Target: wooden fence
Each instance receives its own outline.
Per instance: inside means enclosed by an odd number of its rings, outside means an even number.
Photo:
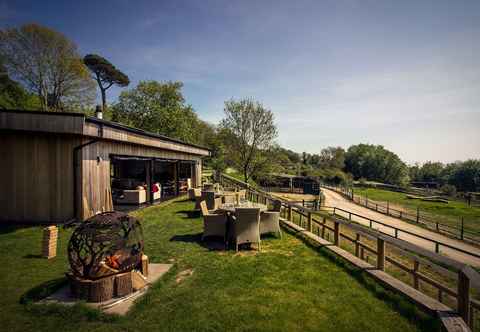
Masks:
[[[397,218],[420,225],[430,230],[458,239],[467,241],[476,244],[480,244],[480,233],[465,229],[463,217],[459,219],[459,227],[452,226],[444,224],[438,221],[434,221],[422,215],[420,209],[416,209],[415,214],[406,210],[399,210],[391,207],[388,201],[384,204],[383,204],[354,194],[352,189],[344,187],[321,184],[322,187],[338,192],[350,200],[357,204],[365,207],[369,209],[389,216]]]
[[[456,315],[452,311],[451,307],[455,307],[460,317],[472,328],[480,310],[480,302],[471,298],[471,288],[480,293],[480,275],[469,266],[450,258],[423,248],[390,235],[350,221],[335,214],[321,216],[315,211],[294,203],[282,200],[267,193],[254,188],[240,181],[225,175],[220,175],[220,181],[225,185],[247,189],[247,196],[249,200],[266,204],[275,200],[281,200],[281,215],[285,223],[299,230],[306,236],[325,246],[335,253],[345,258],[371,275],[383,284],[397,292],[401,293],[428,312],[438,315],[445,328],[450,331],[465,331],[469,328],[464,324],[460,324],[455,319]],[[412,287],[386,273],[386,262],[410,275]],[[442,280],[452,280],[456,287],[449,286],[442,281],[437,280],[421,271],[421,266],[435,273]],[[423,284],[437,290],[436,299],[425,293]],[[350,249],[353,254],[349,256],[348,252],[340,248],[341,245]],[[375,262],[375,266],[369,265],[368,259],[373,256]],[[388,252],[400,253],[402,260],[398,259],[396,255],[388,254]],[[326,240],[333,240],[333,246],[328,245]],[[445,302],[454,302],[453,306],[447,306]],[[411,265],[406,264],[405,260],[409,261]]]

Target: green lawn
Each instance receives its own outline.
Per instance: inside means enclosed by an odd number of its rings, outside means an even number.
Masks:
[[[407,194],[403,193],[371,188],[355,188],[354,193],[364,198],[366,194],[368,198],[380,202],[384,202],[388,201],[395,204],[405,207],[415,214],[417,207],[420,209],[420,215],[424,216],[430,220],[439,222],[456,227],[460,227],[462,217],[464,218],[465,228],[476,232],[480,231],[480,207],[469,207],[466,203],[456,200],[451,200],[448,204],[436,202],[427,202],[418,200],[406,199]]]
[[[386,291],[350,267],[330,256],[326,252],[309,247],[292,235],[285,233],[283,239],[269,238],[262,242],[262,252],[244,251],[240,253],[210,250],[199,242],[202,228],[201,219],[187,214],[193,207],[192,202],[178,201],[167,205],[152,207],[135,213],[143,222],[147,254],[152,262],[175,261],[174,267],[163,279],[153,286],[126,317],[108,316],[80,305],[72,308],[32,304],[31,300],[62,281],[68,265],[65,252],[70,230],[60,230],[59,257],[49,261],[36,257],[40,250],[41,228],[36,227],[21,229],[0,229],[0,323],[4,331],[219,331],[229,330],[238,331],[425,331],[433,329],[434,322],[420,314],[405,300]],[[177,273],[192,269],[194,274],[177,283]]]

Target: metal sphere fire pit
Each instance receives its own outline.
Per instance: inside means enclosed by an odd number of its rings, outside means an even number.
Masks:
[[[148,260],[143,253],[144,244],[141,224],[134,218],[124,213],[118,212],[106,212],[94,216],[78,226],[71,236],[68,247],[68,254],[71,270],[67,275],[70,281],[71,291],[74,296],[92,302],[102,302],[118,296],[124,296],[145,285],[145,279],[148,267]]]

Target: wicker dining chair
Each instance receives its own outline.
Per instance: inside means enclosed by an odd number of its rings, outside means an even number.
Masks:
[[[215,210],[215,192],[213,191],[203,191],[201,192],[202,200],[206,200],[206,203],[208,210]]]
[[[227,215],[223,213],[219,214],[215,214],[210,212],[207,208],[206,202],[201,200],[200,206],[203,217],[204,223],[204,230],[202,236],[202,241],[209,236],[218,236],[223,238],[223,242],[226,243],[227,221]]]
[[[232,236],[235,241],[237,253],[239,244],[248,243],[257,243],[259,252],[261,251],[260,228],[259,229],[260,213],[260,208],[236,208],[235,213],[235,221],[233,224],[233,232]]]
[[[197,211],[201,209],[200,204],[203,199],[202,198],[202,194],[200,189],[198,189],[194,188],[193,190],[195,202],[195,205],[194,210],[196,210]]]
[[[266,211],[261,213],[260,218],[260,234],[274,233],[278,234],[280,238],[282,238],[282,234],[279,221],[280,216],[280,212],[268,211]]]
[[[278,212],[281,212],[281,201],[279,200],[273,200],[272,205],[272,209],[268,211]]]
[[[244,188],[243,190],[239,190],[236,194],[238,195],[240,201],[245,200],[246,198],[246,191]]]

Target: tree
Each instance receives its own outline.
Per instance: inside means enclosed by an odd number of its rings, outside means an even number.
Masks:
[[[265,168],[266,164],[271,161],[269,152],[277,135],[277,130],[274,121],[273,113],[258,102],[250,99],[245,99],[237,101],[232,99],[226,102],[224,110],[225,114],[225,118],[221,121],[220,126],[224,131],[227,151],[233,162],[242,172],[246,183],[254,175],[258,174],[261,169]]]
[[[28,91],[38,95],[43,110],[51,109],[60,110],[69,105],[88,104],[93,102],[95,95],[94,85],[77,51],[76,45],[62,34],[49,28],[34,24],[28,24],[18,28],[8,29],[0,31],[0,54],[11,77],[20,82]]]
[[[355,179],[364,178],[369,180],[380,181],[386,183],[404,186],[408,185],[409,179],[408,169],[406,165],[397,155],[390,151],[386,150],[383,146],[378,145],[361,144],[350,146],[345,155],[345,171],[352,173]]]
[[[106,109],[106,92],[111,86],[116,85],[122,87],[126,87],[130,82],[129,77],[119,70],[112,64],[104,58],[98,55],[92,54],[88,54],[83,58],[84,63],[91,71],[94,75],[93,78],[97,83],[99,87],[101,93],[102,101],[102,108],[104,112]]]
[[[197,141],[199,135],[196,129],[198,119],[196,114],[190,105],[186,105],[181,90],[183,84],[180,82],[170,82],[162,83],[155,81],[141,81],[134,89],[124,91],[120,94],[118,103],[113,106],[112,111],[112,120],[141,129],[179,139],[184,141],[193,143]]]
[[[0,109],[16,109],[31,110],[40,108],[40,104],[37,97],[28,93],[16,82],[10,79],[10,78],[0,58]]]
[[[328,147],[321,150],[321,155],[320,153],[319,159],[320,165],[318,166],[329,168],[343,169],[345,165],[345,150],[340,147]]]

